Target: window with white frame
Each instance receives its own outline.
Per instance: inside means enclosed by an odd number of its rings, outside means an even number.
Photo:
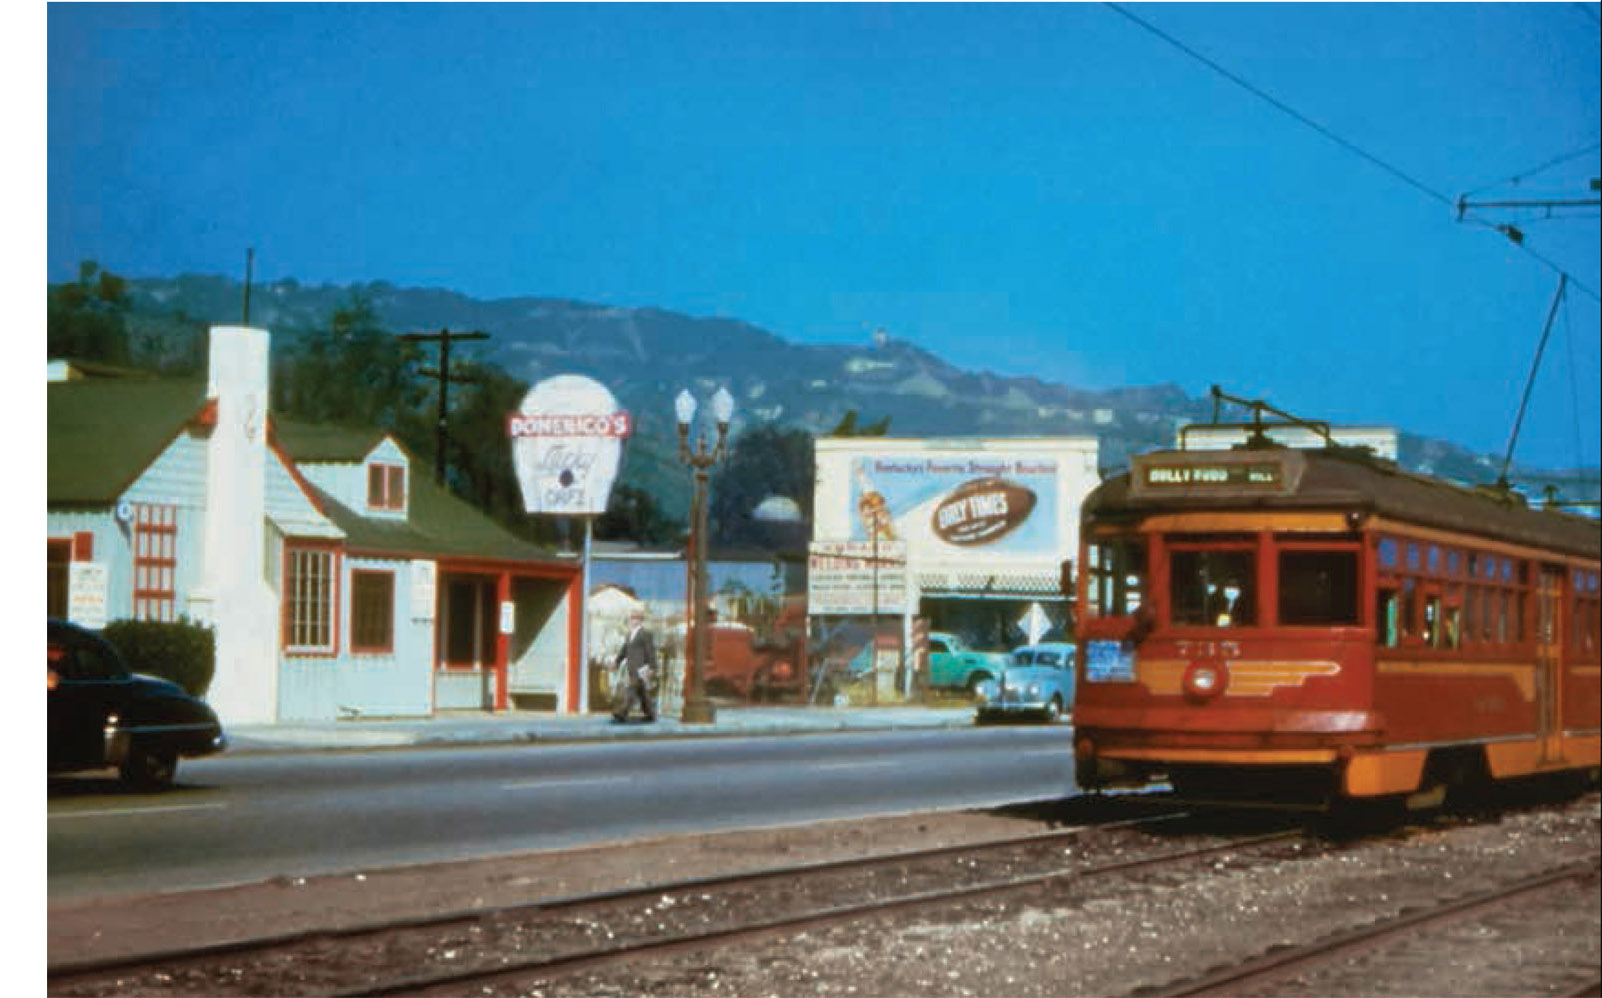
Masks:
[[[351,595],[351,651],[367,653],[387,653],[393,651],[395,573],[387,571],[354,570],[352,574]]]
[[[374,510],[397,511],[404,511],[406,503],[406,470],[403,465],[374,462],[368,465],[368,506]]]
[[[336,575],[337,565],[336,552],[330,547],[292,547],[286,548],[283,596],[284,643],[286,650],[313,653],[332,653],[335,649]]]

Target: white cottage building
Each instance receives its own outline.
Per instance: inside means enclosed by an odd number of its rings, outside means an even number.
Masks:
[[[268,333],[248,327],[213,327],[207,378],[84,377],[70,364],[52,362],[48,392],[48,613],[96,628],[116,619],[200,620],[216,627],[217,670],[208,698],[227,724],[364,716],[425,716],[447,709],[581,709],[582,570],[578,561],[526,543],[435,483],[387,432],[304,425],[268,413]]]

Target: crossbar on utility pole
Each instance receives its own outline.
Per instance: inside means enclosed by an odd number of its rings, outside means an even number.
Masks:
[[[436,481],[443,485],[444,479],[448,432],[448,386],[451,382],[468,383],[470,379],[450,375],[450,346],[454,341],[487,340],[490,335],[481,331],[453,332],[448,329],[443,329],[436,333],[414,333],[400,334],[398,338],[407,342],[438,342],[438,369],[422,368],[418,372],[439,382],[438,402],[436,460]]]

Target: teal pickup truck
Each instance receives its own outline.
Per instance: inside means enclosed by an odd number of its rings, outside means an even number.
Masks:
[[[928,643],[930,670],[930,686],[938,688],[965,688],[971,696],[979,683],[999,677],[1004,669],[1012,663],[1008,652],[986,652],[969,649],[960,637],[949,633],[930,632]]]

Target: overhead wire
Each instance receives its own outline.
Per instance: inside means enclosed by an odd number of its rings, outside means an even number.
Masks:
[[[1178,49],[1279,110],[1334,142],[1382,169],[1429,197],[1449,207],[1456,208],[1456,200],[1435,190],[1375,155],[1370,153],[1252,84],[1188,45],[1116,3],[1108,2],[1106,6]]]
[[[1541,164],[1506,178],[1474,189],[1465,193],[1463,198],[1489,189],[1507,184],[1518,185],[1524,180],[1557,165],[1565,163],[1602,149],[1602,143],[1596,143],[1582,149],[1556,157]]]
[[[1130,11],[1122,5],[1104,0],[1105,6],[1289,116],[1351,152],[1392,175],[1426,196],[1455,210],[1459,208],[1460,202],[1434,189],[1291,107],[1190,46]],[[1515,245],[1558,274],[1589,297],[1602,302],[1597,292],[1577,280],[1563,268],[1533,250],[1516,227],[1487,223],[1474,219],[1463,219],[1500,232]]]

